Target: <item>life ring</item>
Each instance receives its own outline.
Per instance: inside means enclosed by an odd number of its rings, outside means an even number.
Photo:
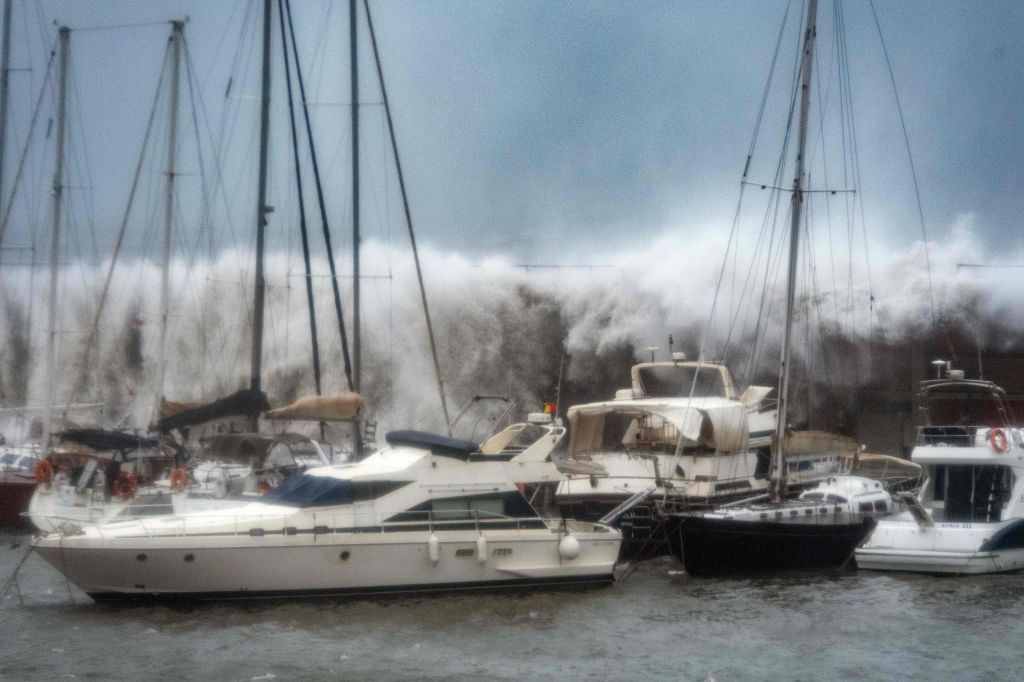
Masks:
[[[138,485],[136,478],[131,472],[125,471],[120,471],[114,481],[112,488],[113,492],[122,499],[129,500],[134,498],[137,491]]]
[[[189,475],[187,469],[183,468],[177,467],[171,470],[170,475],[170,485],[173,490],[179,492],[183,491],[187,488],[189,481]]]
[[[1010,443],[1006,432],[1000,428],[993,428],[988,433],[987,437],[993,450],[998,453],[1005,453],[1009,448]]]
[[[35,480],[42,485],[48,485],[55,475],[55,470],[51,461],[47,458],[39,461],[35,466],[33,472]]]

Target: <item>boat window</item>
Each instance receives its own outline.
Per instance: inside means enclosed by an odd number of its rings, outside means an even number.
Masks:
[[[374,500],[401,488],[408,484],[408,482],[402,481],[357,481],[351,483],[353,501],[358,502]]]
[[[691,393],[695,397],[727,397],[720,367],[699,367],[678,365],[676,366],[666,366],[644,367],[639,369],[639,378],[645,397],[652,398],[679,397],[689,397]]]
[[[329,477],[305,475],[291,477],[278,486],[263,495],[261,501],[271,504],[301,508],[319,506],[340,505],[352,503],[354,499],[351,481]]]
[[[888,512],[888,503],[884,500],[876,500],[874,503],[874,510],[878,512]]]
[[[800,496],[802,499],[812,501],[820,501],[824,498],[824,494],[820,492],[807,492]]]
[[[1000,520],[1003,507],[1009,502],[1013,485],[1013,472],[1008,466],[998,465],[947,465],[944,480],[945,520],[951,522],[996,522]],[[939,480],[937,476],[936,481],[936,494],[939,490]]]
[[[847,503],[847,499],[841,496],[830,493],[826,495],[825,500],[828,502],[839,504],[843,504]]]
[[[997,397],[988,392],[972,395],[961,391],[951,395],[932,395],[928,397],[927,408],[929,420],[932,425],[982,426],[997,427],[1005,426],[1005,416],[1002,410],[1002,403]]]
[[[864,512],[873,512],[873,504],[870,502],[859,502],[859,511],[863,513]]]
[[[485,519],[505,515],[505,502],[503,498],[482,497],[478,498],[441,499],[431,501],[431,510],[433,518],[437,520],[448,520],[476,518],[478,514],[480,519]]]

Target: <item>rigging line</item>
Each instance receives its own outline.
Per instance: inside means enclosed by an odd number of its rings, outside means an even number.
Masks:
[[[285,23],[285,11],[282,0],[278,0],[279,17],[288,103],[288,110],[298,198],[299,219],[304,264],[306,276],[305,282],[313,360],[313,369],[316,394],[322,395],[321,378],[320,354],[317,330],[311,269],[309,243],[302,180],[302,173],[299,152],[299,144],[295,116],[295,105],[293,96],[292,81]]]
[[[89,154],[83,114],[82,100],[78,87],[78,79],[76,73],[76,60],[72,57],[69,63],[69,77],[72,95],[78,106],[73,107],[77,121],[81,138],[81,156],[74,153],[76,148],[76,141],[74,137],[69,135],[69,139],[72,144],[71,149],[71,162],[85,171],[81,173],[86,179],[85,201],[87,217],[93,254],[96,263],[100,261],[98,245],[96,240],[95,205],[94,189],[95,184],[89,163],[90,154]]]
[[[451,436],[452,430],[437,349],[427,298],[408,199],[400,159],[387,91],[383,74],[381,61],[369,6],[368,0],[363,0],[381,93],[384,106],[399,185],[414,261],[428,334],[441,404],[447,432]]]
[[[57,51],[55,41],[50,53],[50,57],[40,89],[32,118],[30,122],[29,129],[12,185],[11,190],[0,227],[0,246],[3,240],[10,217],[14,202],[24,169],[25,163],[36,126],[53,69],[52,69]]]
[[[214,169],[216,180],[211,208],[216,199],[216,195],[218,188],[224,204],[224,209],[232,250],[237,264],[241,272],[245,270],[238,247],[238,240],[232,216],[230,203],[224,183],[220,152],[222,151],[214,140],[208,114],[200,92],[198,97],[193,93],[192,86],[197,77],[187,37],[182,33],[182,44],[184,48],[186,72],[190,85],[190,96],[193,102],[193,113],[197,104],[202,116],[207,136],[211,141]],[[243,310],[247,315],[249,311],[248,299],[244,299],[242,303]],[[197,146],[199,136],[197,132]],[[211,252],[211,259],[215,256]]]
[[[909,137],[897,88],[894,73],[875,6],[874,0],[869,0],[868,4],[870,6],[890,77],[909,163],[911,170],[922,235],[929,289],[929,299],[931,320],[933,331],[936,327],[934,295],[927,234],[919,185],[910,145]]]
[[[749,356],[747,378],[749,382],[755,367],[759,365],[760,350],[764,347],[765,340],[761,336],[760,330],[766,311],[766,302],[769,294],[768,287],[771,270],[771,255],[774,247],[777,222],[772,222],[771,217],[773,213],[777,216],[780,208],[780,192],[773,188],[767,204],[761,230],[761,236],[768,235],[768,249],[765,262],[765,275],[756,324],[753,334],[755,352]],[[775,185],[781,185],[785,172],[785,163],[793,122],[795,95],[790,97],[790,106],[785,126],[782,147],[775,169]],[[798,46],[792,68],[790,92],[795,92],[798,79],[801,51],[799,42],[800,34],[798,30]],[[738,310],[733,323],[728,330],[727,345],[731,339],[735,324],[739,321]],[[803,22],[803,8],[801,8],[800,26]],[[784,24],[780,34],[779,41],[783,38]],[[759,245],[765,241],[759,236]],[[752,269],[747,277],[753,277]]]
[[[829,187],[828,172],[828,165],[825,153],[825,110],[830,97],[832,84],[833,66],[835,64],[837,48],[835,35],[833,33],[833,44],[830,53],[830,63],[828,73],[828,82],[824,91],[821,85],[821,78],[820,51],[816,51],[815,61],[819,63],[816,71],[819,124],[819,133],[815,140],[815,148],[820,144],[822,155],[823,181],[825,188]],[[836,320],[839,320],[838,299],[838,289],[836,279],[836,270],[833,244],[832,211],[828,193],[825,197],[826,207],[826,220],[834,313]],[[813,151],[810,158],[814,159]],[[823,98],[822,94],[823,90],[825,94]]]
[[[719,294],[729,260],[729,254],[737,237],[739,218],[741,212],[745,190],[744,182],[749,172],[751,161],[765,113],[771,84],[773,80],[788,18],[789,13],[792,3],[786,5],[772,57],[769,65],[768,76],[762,96],[741,178],[740,190],[723,261],[719,272],[708,321],[704,329],[697,357],[699,362],[703,357],[716,313]],[[727,349],[731,334],[731,327],[724,341]],[[697,378],[695,373],[694,384],[691,388],[691,395]]]
[[[291,11],[290,0],[284,0],[288,21],[288,26],[295,65],[295,70],[298,83],[311,161],[313,169],[321,221],[331,278],[332,289],[341,342],[345,376],[349,390],[353,390],[354,386],[352,362],[342,308],[334,255],[324,196],[311,123],[301,66],[297,48]]]

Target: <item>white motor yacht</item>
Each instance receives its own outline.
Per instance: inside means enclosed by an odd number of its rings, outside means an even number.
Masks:
[[[767,492],[777,411],[772,388],[753,386],[740,394],[726,365],[718,362],[677,361],[641,363],[632,368],[632,387],[618,391],[615,400],[569,407],[570,440],[561,465],[570,474],[559,486],[556,499],[572,516],[596,520],[641,491],[650,490],[652,498],[666,501],[679,510],[707,508],[733,500],[750,498]],[[821,433],[812,447],[796,448],[786,458],[788,484],[795,491],[812,486],[838,473],[845,453],[829,444]]]
[[[918,495],[904,494],[905,511],[881,521],[865,545],[855,553],[858,567],[867,569],[960,575],[1024,570],[1024,430],[1017,427],[1003,389],[989,381],[963,379],[963,371],[947,370],[947,378],[923,382],[921,395],[925,426],[919,427],[918,440],[911,459],[924,468],[925,481]]]
[[[522,483],[556,482],[559,474],[541,452],[554,444],[532,447],[515,454],[484,454],[475,443],[410,431],[388,433],[388,446],[361,462],[312,469],[288,479],[282,485],[243,507],[184,515],[110,519],[87,525],[69,523],[39,539],[35,549],[67,578],[95,599],[174,598],[209,599],[334,595],[611,583],[621,540],[620,532],[600,524],[542,518],[521,494]]]

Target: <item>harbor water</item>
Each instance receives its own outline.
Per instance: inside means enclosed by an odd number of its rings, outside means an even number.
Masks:
[[[612,587],[587,591],[480,594],[345,601],[241,602],[184,606],[115,606],[94,604],[39,558],[30,554],[0,605],[0,680],[200,679],[204,680],[415,679],[453,680],[614,679],[747,680],[916,679],[955,680],[1024,679],[1020,642],[1024,641],[1024,577],[1019,575],[943,578],[849,571],[832,574],[793,574],[761,579],[696,580],[683,575],[675,562],[664,558],[643,564]],[[0,577],[5,583],[25,555],[27,536],[0,534]]]

